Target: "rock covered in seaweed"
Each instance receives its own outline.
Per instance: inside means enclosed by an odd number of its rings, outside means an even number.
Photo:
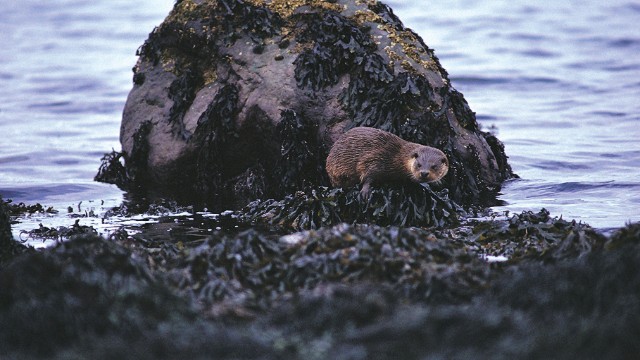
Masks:
[[[0,244],[8,243],[13,240],[11,229],[11,225],[7,207],[4,201],[0,195]]]
[[[134,69],[134,84],[124,110],[121,131],[122,154],[125,161],[124,169],[117,154],[108,156],[98,178],[131,189],[140,188],[221,207],[242,205],[257,198],[280,198],[302,185],[329,185],[323,164],[330,146],[347,128],[367,125],[389,131],[407,140],[439,148],[449,156],[451,168],[444,182],[453,200],[463,203],[478,203],[482,196],[497,190],[502,181],[512,176],[502,144],[492,135],[479,130],[475,117],[461,94],[451,86],[447,74],[433,53],[418,35],[406,28],[387,6],[377,1],[186,0],[178,1],[170,14],[139,49],[140,58]]]
[[[11,220],[10,216],[12,211],[16,211],[16,208],[26,211],[33,210],[37,211],[43,209],[41,205],[29,207],[22,203],[16,205],[12,205],[10,200],[8,201],[3,200],[2,196],[0,194],[0,270],[4,265],[4,264],[16,256],[22,253],[33,250],[31,247],[27,247],[14,240],[11,229]]]

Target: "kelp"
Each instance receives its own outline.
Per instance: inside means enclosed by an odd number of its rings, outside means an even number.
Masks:
[[[294,63],[296,79],[299,87],[312,89],[316,91],[336,84],[341,75],[350,74],[348,85],[341,93],[339,99],[354,120],[346,127],[369,126],[391,132],[409,141],[439,147],[449,156],[452,173],[446,179],[452,198],[457,202],[468,205],[480,199],[486,200],[487,195],[495,191],[494,184],[485,184],[480,175],[482,171],[476,148],[469,147],[470,154],[461,154],[459,149],[455,148],[455,134],[450,128],[446,110],[451,108],[463,128],[475,132],[479,132],[475,114],[469,108],[461,93],[449,86],[433,89],[426,77],[411,68],[396,71],[376,52],[377,48],[368,35],[366,26],[359,26],[355,21],[330,11],[304,15],[303,30],[299,31],[296,40],[303,44],[310,44],[308,49],[299,54]],[[368,6],[378,17],[372,20],[382,26],[389,26],[390,36],[398,39],[410,56],[419,46],[446,80],[446,75],[433,53],[418,36],[407,31],[388,6],[377,3]],[[495,155],[499,172],[505,180],[513,175],[504,155],[504,148],[494,136],[483,133]],[[443,105],[439,106],[432,100],[436,91],[442,98]],[[425,61],[416,56],[415,61],[421,64]]]
[[[272,12],[269,8],[256,6],[248,2],[240,0],[219,0],[216,9],[211,12],[212,18],[217,20],[221,17],[224,20],[219,23],[227,37],[227,42],[231,43],[236,40],[238,30],[248,35],[256,43],[260,44],[262,40],[278,34],[283,22],[279,14]]]
[[[633,246],[637,245],[640,240],[640,223],[631,223],[626,226],[616,231],[604,245],[605,249],[610,250],[618,249],[623,248],[630,245]]]
[[[37,252],[31,250],[5,258],[5,243],[0,244],[0,320],[0,350],[11,357],[49,357],[73,354],[96,355],[102,348],[127,354],[150,341],[163,345],[137,358],[170,358],[197,353],[218,358],[253,357],[274,358],[307,358],[310,353],[329,359],[356,348],[363,359],[373,355],[419,357],[457,354],[487,356],[503,353],[537,356],[543,354],[596,354],[600,357],[618,356],[636,348],[637,329],[632,321],[640,312],[636,294],[640,281],[637,270],[640,239],[640,224],[631,224],[607,238],[586,225],[553,217],[545,210],[467,222],[456,228],[431,228],[341,224],[299,232],[274,232],[272,228],[236,229],[243,219],[236,213],[221,214],[214,222],[224,228],[194,243],[185,235],[159,237],[115,231],[106,239],[89,232],[76,234],[66,241]],[[583,350],[584,340],[602,339],[608,333],[616,336]],[[510,259],[497,263],[484,260],[487,255],[506,256]],[[192,221],[208,228],[213,225],[196,216]],[[164,213],[172,204],[157,205],[158,213]],[[37,323],[23,320],[36,317]]]

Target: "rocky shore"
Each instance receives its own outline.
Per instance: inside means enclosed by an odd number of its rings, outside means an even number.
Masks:
[[[6,359],[39,358],[175,358],[268,359],[291,358],[379,359],[440,357],[451,358],[586,358],[619,359],[638,352],[640,304],[640,226],[634,223],[605,238],[586,225],[550,217],[547,212],[517,214],[509,218],[471,222],[457,228],[426,228],[342,224],[298,232],[279,232],[266,228],[232,232],[222,230],[198,242],[149,239],[120,232],[107,239],[90,233],[74,235],[55,246],[37,251],[23,246],[11,238],[9,219],[12,205],[3,203],[0,212],[1,247],[0,252],[0,350]],[[505,256],[508,261],[490,262],[486,256]]]
[[[129,217],[163,209],[170,213],[189,213],[189,225],[196,234],[113,231],[107,238],[78,222],[57,230],[43,224],[29,236],[61,240],[55,245],[38,251],[12,238],[11,222],[24,213],[50,211],[41,205],[14,204],[0,198],[0,358],[5,359],[43,358],[142,359],[392,359],[633,358],[640,350],[640,224],[630,224],[607,236],[582,223],[553,217],[544,209],[514,214],[496,214],[489,211],[503,182],[514,177],[501,142],[491,133],[482,131],[462,95],[452,87],[434,52],[383,4],[376,1],[181,0],[141,47],[121,127],[122,150],[106,154],[96,180],[116,184],[127,192],[127,202],[103,215]],[[439,185],[377,184],[365,200],[356,188],[329,188],[323,161],[337,136],[356,125],[382,128],[413,142],[436,147],[447,155],[451,170]],[[232,209],[205,219],[202,212]],[[167,229],[178,229],[181,223],[170,221]]]

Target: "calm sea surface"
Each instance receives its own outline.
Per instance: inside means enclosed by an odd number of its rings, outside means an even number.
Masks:
[[[580,220],[602,229],[609,229],[622,226],[629,221],[640,221],[640,60],[640,2],[627,0],[597,1],[484,1],[454,0],[450,1],[397,1],[389,2],[406,25],[415,30],[436,53],[451,77],[453,85],[462,92],[485,129],[496,126],[499,139],[503,141],[513,169],[522,178],[504,185],[501,198],[509,204],[496,210],[522,211],[546,207],[553,215]]]
[[[604,230],[623,226],[627,221],[640,221],[640,34],[640,4],[630,0],[590,1],[442,1],[388,1],[406,25],[416,31],[437,54],[456,88],[462,92],[485,129],[493,129],[505,145],[512,167],[522,178],[505,184],[500,198],[509,204],[494,210],[520,211],[547,208],[553,215],[580,220]],[[38,202],[61,211],[56,215],[36,215],[14,226],[14,235],[19,238],[21,230],[37,228],[39,223],[52,227],[72,224],[66,209],[70,206],[76,214],[99,213],[122,202],[122,193],[114,186],[96,183],[92,180],[100,164],[101,156],[112,149],[121,150],[118,139],[121,114],[130,87],[135,52],[155,25],[159,24],[173,6],[173,0],[45,1],[23,0],[7,2],[0,13],[0,193],[5,199],[32,204]],[[103,226],[100,218],[80,218],[81,224]]]

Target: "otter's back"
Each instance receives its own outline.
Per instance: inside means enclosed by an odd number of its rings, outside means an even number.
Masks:
[[[404,141],[398,137],[390,133],[377,129],[365,127],[358,127],[350,130],[343,134],[336,142],[331,149],[326,162],[326,168],[332,185],[344,187],[349,186],[353,186],[361,182],[363,176],[370,170],[374,171],[379,170],[385,171],[390,169],[377,169],[383,164],[390,163],[389,155],[400,146]]]

